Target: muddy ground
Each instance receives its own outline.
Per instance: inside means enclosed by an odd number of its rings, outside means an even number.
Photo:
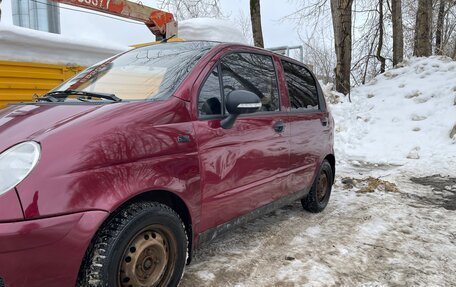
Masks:
[[[181,287],[224,286],[433,286],[456,286],[456,178],[439,176],[417,177],[406,175],[385,176],[380,182],[371,182],[374,177],[358,171],[343,172],[337,179],[330,203],[322,214],[312,214],[303,211],[299,202],[251,222],[217,239],[199,251],[191,264],[187,268]],[[398,189],[384,187],[390,183]],[[354,181],[348,185],[349,178]]]

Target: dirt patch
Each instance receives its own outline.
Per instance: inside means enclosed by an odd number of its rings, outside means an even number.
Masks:
[[[358,192],[363,193],[369,193],[377,191],[392,192],[399,192],[399,190],[396,185],[396,184],[379,178],[369,177],[361,179],[357,179],[349,177],[346,177],[341,180],[344,189],[354,189]]]
[[[431,187],[433,192],[430,196],[412,195],[417,199],[425,203],[433,205],[442,207],[448,210],[456,210],[456,178],[450,177],[445,177],[438,175],[431,175],[433,176],[419,177],[412,177],[410,180],[415,183],[418,184]]]

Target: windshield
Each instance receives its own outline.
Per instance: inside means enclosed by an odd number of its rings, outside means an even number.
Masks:
[[[160,44],[139,48],[113,57],[103,62],[90,67],[53,90],[53,92],[60,91],[79,91],[93,93],[100,93],[111,94],[123,100],[137,100],[166,98],[170,96],[201,57],[205,55],[217,43],[207,42],[182,42],[178,43],[172,43]]]

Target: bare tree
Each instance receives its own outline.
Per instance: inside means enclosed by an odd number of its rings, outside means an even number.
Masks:
[[[351,80],[350,82],[351,74],[352,46],[352,8],[353,0],[331,0],[331,8],[333,24],[335,44],[335,49],[337,61],[335,71],[336,81],[335,86],[337,91],[344,94],[349,94],[351,85]]]
[[[395,66],[399,63],[403,61],[404,55],[404,36],[403,32],[402,11],[402,0],[392,0],[391,7],[392,14],[393,36],[393,66]]]
[[[334,68],[336,64],[334,49],[331,45],[333,41],[332,37],[328,39],[326,37],[319,39],[315,37],[309,36],[305,38],[301,35],[299,35],[300,40],[303,44],[303,49],[304,59],[305,63],[312,66],[317,79],[323,82],[323,84],[334,83]],[[317,31],[323,34],[324,30],[321,28]]]
[[[208,17],[225,18],[220,8],[220,0],[158,0],[157,2],[159,7],[166,10],[171,11],[175,16],[177,20],[184,20],[192,18],[203,17]]]
[[[453,51],[452,56],[453,59],[456,60],[456,40],[455,42]]]
[[[418,5],[418,9],[416,17],[415,33],[414,50],[414,55],[420,57],[429,57],[432,53],[432,0],[419,0]]]
[[[437,23],[436,35],[435,44],[435,54],[439,55],[443,55],[443,50],[442,41],[444,25],[445,16],[445,12],[446,0],[440,0],[439,7]]]
[[[258,47],[264,48],[264,43],[262,30],[261,17],[260,0],[250,0],[250,11],[252,27],[253,37],[254,41],[254,45]]]
[[[415,47],[422,51],[414,42],[422,42],[423,34],[427,40],[427,52],[421,55],[432,54],[435,42],[431,36],[437,32],[437,12],[439,8],[439,0],[355,0],[288,0],[297,4],[295,12],[282,19],[295,23],[305,48],[304,53],[307,64],[311,62],[323,78],[329,78],[336,74],[334,83],[337,90],[345,93],[349,91],[351,82],[355,85],[364,84],[383,71],[403,61],[404,57],[411,57],[414,53]],[[456,0],[446,0],[441,42],[443,54],[456,58]],[[329,63],[330,58],[326,53],[331,53],[335,60],[332,65],[337,67],[331,74],[326,71],[327,64],[322,65],[322,59]],[[322,39],[330,40],[334,36],[335,49],[324,43]],[[417,26],[418,15],[423,14],[423,9],[426,15],[424,30],[421,17]],[[332,12],[333,23],[323,20],[328,18]],[[436,19],[431,19],[434,14]]]
[[[380,72],[384,74],[386,67],[386,61],[385,57],[382,56],[383,40],[384,34],[384,11],[383,6],[384,2],[383,0],[379,0],[379,5],[378,9],[379,17],[378,27],[379,31],[379,37],[376,56],[378,60],[381,64]]]
[[[242,10],[239,10],[239,14],[238,12],[236,16],[231,18],[233,21],[241,31],[244,37],[248,42],[250,45],[254,45],[253,38],[252,25],[250,16],[245,14]]]
[[[437,30],[435,34],[435,54],[439,55],[443,55],[443,47],[442,43],[443,31],[443,27],[445,19],[445,8],[446,0],[440,0],[439,7],[439,13],[437,17]]]

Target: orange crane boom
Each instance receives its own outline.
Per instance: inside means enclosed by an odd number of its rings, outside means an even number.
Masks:
[[[157,38],[157,40],[160,40],[171,37],[177,34],[177,24],[172,13],[149,7],[126,0],[50,0],[54,2],[75,6],[109,14],[145,23],[145,24]]]

